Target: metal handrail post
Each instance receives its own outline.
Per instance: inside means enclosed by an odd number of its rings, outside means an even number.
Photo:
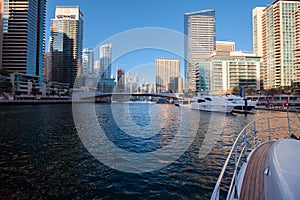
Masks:
[[[247,132],[245,128],[244,133],[244,138],[245,152],[245,156],[247,152]]]
[[[290,136],[291,134],[291,130],[290,123],[290,119],[291,118],[287,117],[288,125],[288,129]]]
[[[237,156],[238,158],[237,153],[237,146],[235,146],[234,149],[235,163],[235,172],[237,172],[238,167]],[[238,184],[237,173],[235,173],[234,182],[235,182],[234,192],[238,191],[236,190],[235,189],[237,188]],[[234,194],[234,196],[238,196],[238,194]]]
[[[257,136],[256,123],[254,120],[253,124],[253,128],[254,136],[256,137]]]
[[[270,118],[268,118],[268,137],[270,141],[270,134],[271,130],[270,125]]]

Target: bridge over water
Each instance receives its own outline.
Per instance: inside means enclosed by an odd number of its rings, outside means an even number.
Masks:
[[[131,97],[152,97],[166,99],[170,100],[174,100],[178,99],[178,98],[175,93],[94,93],[96,94],[92,95],[91,94],[80,98],[83,100],[91,100],[95,99],[95,101],[129,101]]]

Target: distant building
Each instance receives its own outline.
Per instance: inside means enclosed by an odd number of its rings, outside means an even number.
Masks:
[[[99,79],[98,75],[94,75],[93,74],[89,75],[84,75],[81,77],[82,81],[82,86],[86,88],[88,88],[92,90],[96,90],[98,89],[98,85]]]
[[[132,79],[130,72],[128,72],[125,76],[125,92],[130,93],[132,93],[133,90],[132,85],[133,80]]]
[[[111,79],[113,78],[109,79],[100,79],[98,83],[98,90],[103,93],[113,93],[115,90],[115,79]]]
[[[51,34],[51,40],[50,49],[52,56],[52,81],[70,84],[73,88],[76,79],[80,74],[82,53],[83,33],[83,15],[80,10],[79,6],[57,6],[56,8],[55,19],[52,19]]]
[[[180,61],[179,59],[171,58],[157,58],[156,61],[156,92],[171,91],[177,91],[178,89],[178,85],[175,85],[175,79],[179,77],[180,75]]]
[[[100,78],[103,79],[109,79],[111,78],[111,74],[112,56],[112,45],[111,43],[109,44],[105,44],[100,46]]]
[[[0,71],[2,68],[2,56],[3,40],[3,29],[4,13],[4,0],[0,0],[0,13],[1,17],[0,24]],[[6,21],[7,19],[7,13],[6,15]]]
[[[176,90],[173,92],[178,93],[183,93],[183,78],[182,77],[179,77],[175,78],[175,86],[177,86]]]
[[[101,77],[99,76],[100,72],[100,61],[98,60],[97,59],[94,63],[94,73],[95,75]]]
[[[121,93],[125,91],[125,73],[124,69],[117,69],[116,74],[116,91],[117,93]]]
[[[84,48],[82,54],[82,63],[81,74],[86,74],[90,75],[94,73],[94,53],[93,49],[88,48]]]
[[[226,56],[230,55],[230,52],[235,51],[235,42],[225,41],[216,41],[216,52],[218,52],[218,55],[226,55]]]
[[[2,48],[0,52],[0,69],[6,70],[10,73],[19,73],[34,76],[42,77],[43,58],[43,54],[45,46],[45,31],[46,9],[46,0],[1,0],[0,3],[1,20],[0,27],[0,44]]]
[[[133,77],[132,88],[132,92],[134,93],[139,92],[139,83],[138,74],[137,74]]]
[[[263,29],[263,23],[262,18],[265,7],[256,7],[252,12],[252,18],[253,42],[253,52],[258,56],[262,57],[263,53],[263,39],[262,35]]]
[[[144,93],[154,93],[154,85],[151,83],[143,83],[141,87],[141,91],[139,92]]]
[[[184,16],[184,32],[186,36],[185,41],[185,68],[186,90],[194,93],[199,90],[199,71],[200,69],[198,65],[200,63],[206,62],[209,58],[211,54],[216,48],[216,27],[215,10],[202,10],[197,12],[185,13]]]
[[[99,83],[99,87],[98,87],[101,92],[104,92],[109,93],[115,91],[116,83],[114,82],[115,80],[112,74],[111,75],[112,56],[112,44],[110,43],[108,44],[104,44],[99,47],[99,53],[100,58],[99,62],[100,63],[96,62],[97,68],[99,72],[99,76],[100,78]],[[98,67],[99,64],[99,69]]]
[[[44,77],[46,81],[50,81],[52,77],[52,62],[51,53],[49,52],[45,52],[44,55],[43,71],[43,77]]]
[[[246,54],[240,51],[233,51],[227,56],[223,55],[216,52],[212,55],[210,59],[211,71],[210,87],[211,92],[216,92],[225,93],[229,90],[236,88],[241,88],[255,90],[260,90],[260,74],[261,62],[260,58],[254,54]]]

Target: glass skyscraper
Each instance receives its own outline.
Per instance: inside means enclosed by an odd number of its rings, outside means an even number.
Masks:
[[[93,74],[94,72],[94,53],[93,49],[88,48],[84,48],[82,54],[82,68],[81,73],[86,75],[89,74]]]
[[[2,69],[6,70],[10,73],[20,73],[35,76],[42,76],[43,60],[43,54],[45,47],[45,24],[46,4],[47,0],[1,0],[2,8],[1,7],[3,21],[1,22],[2,44]]]
[[[52,19],[51,34],[51,38],[50,49],[52,57],[52,81],[71,84],[69,85],[73,88],[76,77],[80,75],[82,53],[83,33],[83,15],[80,10],[79,6],[58,6],[56,8],[55,19]]]
[[[204,71],[199,68],[199,64],[207,61],[211,54],[216,48],[216,27],[215,10],[203,10],[201,11],[193,12],[184,14],[184,32],[186,36],[185,41],[185,69],[186,87],[185,89],[193,92],[197,92],[200,88],[199,83],[200,82],[199,71]]]
[[[105,44],[100,46],[100,78],[103,79],[111,79],[111,74],[112,56],[112,45],[110,42],[109,44]]]

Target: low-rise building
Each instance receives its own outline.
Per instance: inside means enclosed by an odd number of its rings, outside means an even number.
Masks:
[[[260,70],[262,66],[261,57],[259,57],[254,54],[250,54],[244,53],[240,51],[233,51],[227,56],[223,54],[219,55],[217,51],[213,53],[210,59],[210,76],[211,74],[210,83],[212,92],[226,92],[235,88],[240,88],[249,89],[260,90]]]

